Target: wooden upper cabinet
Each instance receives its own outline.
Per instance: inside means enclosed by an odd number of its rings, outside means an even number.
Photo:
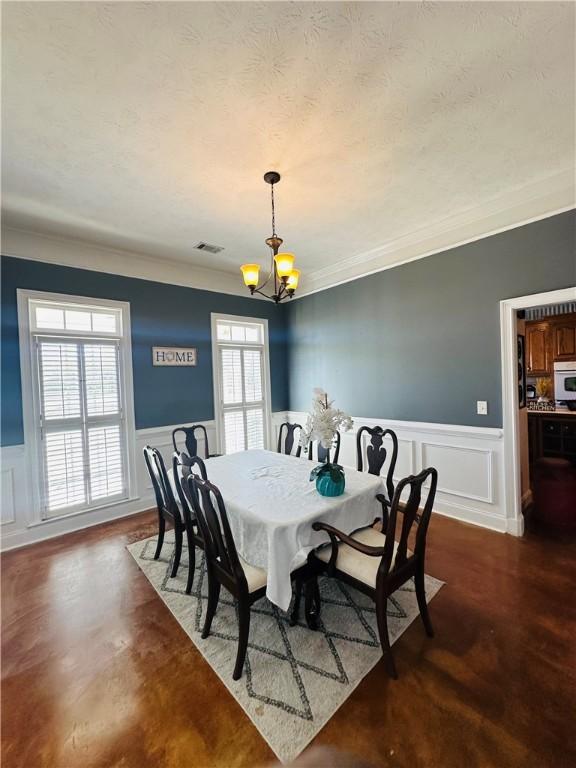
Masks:
[[[554,360],[559,361],[568,361],[576,359],[576,318],[575,320],[556,323],[553,328],[553,352]]]
[[[537,323],[527,323],[525,331],[526,343],[526,367],[528,375],[541,376],[551,374],[552,364],[550,352],[550,328],[548,322],[539,322]]]

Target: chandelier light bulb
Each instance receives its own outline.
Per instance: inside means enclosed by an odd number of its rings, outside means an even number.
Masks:
[[[245,264],[241,266],[241,270],[243,277],[245,285],[249,288],[255,288],[258,284],[259,277],[260,265],[256,264]]]
[[[290,253],[280,253],[274,256],[274,259],[276,266],[277,273],[280,278],[288,278],[293,271],[294,259],[294,255]]]
[[[291,291],[295,291],[297,289],[300,275],[300,270],[296,269],[293,269],[288,277],[287,282],[287,290]]]

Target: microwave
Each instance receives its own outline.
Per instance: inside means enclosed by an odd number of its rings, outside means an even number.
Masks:
[[[570,362],[554,362],[554,375],[555,397],[556,401],[569,401],[576,400],[576,361]]]

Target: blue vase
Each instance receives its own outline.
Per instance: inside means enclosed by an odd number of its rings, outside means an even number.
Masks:
[[[335,497],[343,494],[345,487],[345,477],[344,472],[340,469],[332,469],[334,470],[324,472],[316,477],[316,488],[319,493],[326,497]],[[333,474],[338,476],[337,480],[333,478]]]

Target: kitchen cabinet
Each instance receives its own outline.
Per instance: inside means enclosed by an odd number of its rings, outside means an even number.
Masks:
[[[576,313],[552,317],[546,320],[527,322],[525,328],[525,341],[526,371],[528,376],[553,376],[553,362],[568,362],[576,360]]]
[[[526,346],[526,370],[528,375],[535,376],[541,376],[550,375],[552,368],[552,363],[550,353],[550,327],[548,322],[540,322],[536,323],[527,323],[525,332]]]
[[[576,416],[563,414],[556,412],[529,412],[528,416],[529,422],[529,434],[530,462],[533,463],[543,457],[568,459],[576,464]]]
[[[576,319],[571,322],[567,321],[560,323],[553,324],[553,353],[555,361],[570,361],[576,359]]]

